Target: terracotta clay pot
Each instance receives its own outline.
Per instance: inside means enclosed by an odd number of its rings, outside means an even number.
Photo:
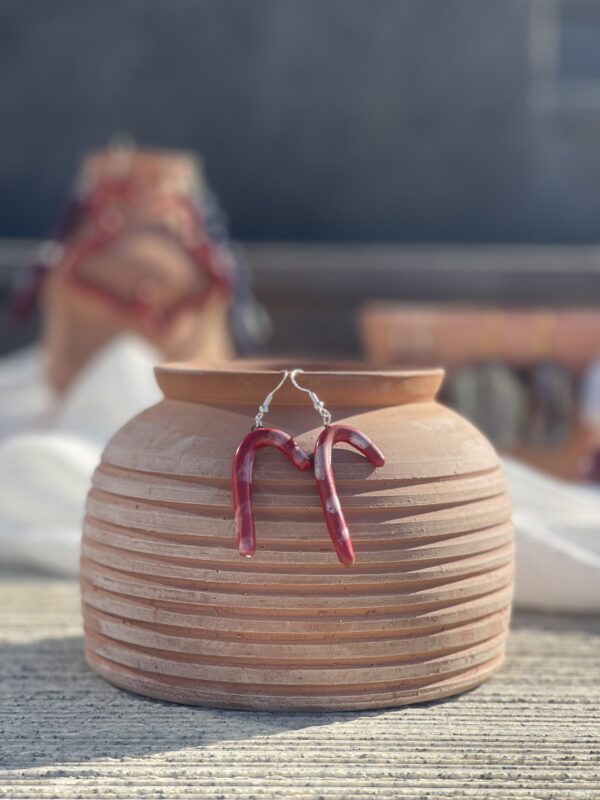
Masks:
[[[125,425],[108,444],[87,501],[81,572],[87,659],[94,670],[114,684],[139,693],[182,703],[253,709],[364,709],[427,701],[455,694],[480,684],[502,664],[509,619],[513,576],[513,546],[509,504],[496,452],[474,427],[433,399],[442,379],[442,371],[350,371],[307,368],[301,380],[324,400],[335,420],[357,426],[383,450],[387,464],[376,469],[347,444],[335,447],[333,464],[339,496],[357,553],[354,567],[340,565],[328,536],[313,473],[301,473],[275,449],[261,450],[254,465],[254,502],[257,537],[257,554],[251,559],[239,557],[234,531],[230,477],[232,458],[239,442],[250,431],[258,405],[279,380],[279,365],[235,364],[218,371],[175,365],[157,368],[157,378],[166,398]],[[319,420],[306,395],[286,384],[276,396],[264,423],[292,433],[310,451],[320,431]]]
[[[359,328],[364,351],[370,361],[376,365],[441,364],[446,368],[456,369],[486,359],[505,362],[515,367],[528,367],[542,360],[550,360],[574,371],[581,371],[598,358],[600,350],[600,313],[593,309],[478,308],[454,306],[444,304],[429,306],[380,301],[365,304],[359,315]]]
[[[449,373],[485,362],[500,363],[515,370],[529,370],[546,362],[563,366],[577,379],[589,366],[597,361],[600,353],[600,312],[594,309],[468,308],[444,304],[424,306],[382,301],[365,304],[360,313],[359,328],[365,358],[372,364],[389,368],[395,366],[441,364]],[[564,441],[548,446],[523,441],[507,449],[512,455],[542,470],[567,480],[580,480],[583,459],[595,446],[597,435],[586,420],[573,418],[570,433]]]
[[[43,345],[47,379],[55,391],[62,394],[91,357],[110,341],[125,333],[132,333],[145,339],[162,354],[164,360],[195,358],[224,359],[232,357],[235,351],[228,324],[229,294],[223,291],[214,292],[202,306],[183,307],[167,324],[154,324],[157,318],[164,319],[164,311],[208,286],[209,278],[205,268],[182,249],[181,243],[193,228],[193,215],[182,211],[189,202],[203,210],[209,193],[199,161],[191,153],[165,150],[107,150],[87,154],[82,164],[75,187],[87,186],[89,190],[108,184],[120,174],[136,190],[126,200],[116,190],[112,205],[104,199],[105,210],[128,222],[117,237],[78,260],[75,281],[73,268],[67,268],[68,259],[48,267],[43,286],[42,300],[44,312]],[[62,234],[67,251],[90,236],[92,213],[86,205],[70,215],[69,231]],[[147,314],[141,314],[119,303],[137,298],[140,294],[148,296]],[[82,204],[81,191],[76,188],[74,194]],[[177,234],[173,240],[165,231]],[[89,194],[83,197],[89,203]]]

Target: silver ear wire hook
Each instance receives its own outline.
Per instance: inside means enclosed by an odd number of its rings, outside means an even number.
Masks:
[[[260,406],[257,414],[255,417],[253,429],[259,429],[263,427],[263,419],[270,409],[270,405],[276,393],[284,384],[288,378],[289,378],[296,389],[308,395],[316,411],[320,414],[324,426],[327,427],[331,424],[332,415],[317,395],[312,391],[300,385],[297,381],[296,376],[300,373],[305,372],[301,369],[295,369],[291,371],[285,369],[282,374],[282,378],[272,391],[268,393]]]
[[[290,374],[288,370],[283,370],[283,376],[275,388],[270,392],[267,395],[259,407],[259,410],[255,418],[254,427],[256,429],[263,428],[262,421],[266,413],[268,413],[270,405],[276,392],[284,385]]]
[[[320,414],[324,426],[327,427],[331,424],[332,416],[330,412],[326,408],[324,404],[316,394],[316,393],[300,385],[297,381],[296,376],[304,372],[302,369],[294,369],[290,374],[290,379],[295,388],[302,392],[307,393],[316,411]]]

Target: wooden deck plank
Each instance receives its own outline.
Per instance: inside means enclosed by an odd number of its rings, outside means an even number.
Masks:
[[[107,685],[87,668],[83,656],[76,583],[23,576],[1,581],[0,591],[0,797],[15,800],[26,798],[328,798],[482,798],[591,799],[600,797],[600,618],[516,614],[506,666],[498,676],[476,690],[449,701],[385,712],[310,715],[231,712],[177,706],[137,697]]]

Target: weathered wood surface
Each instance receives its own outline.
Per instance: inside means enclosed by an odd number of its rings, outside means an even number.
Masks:
[[[0,590],[0,798],[68,798],[359,798],[518,798],[591,800],[600,797],[600,618],[516,615],[506,665],[496,677],[472,692],[447,701],[383,712],[323,714],[283,714],[205,710],[143,699],[110,686],[92,673],[83,657],[77,585],[73,582],[30,578],[3,579]]]

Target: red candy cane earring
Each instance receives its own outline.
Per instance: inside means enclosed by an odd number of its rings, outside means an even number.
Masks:
[[[267,447],[274,447],[284,454],[299,470],[306,471],[312,467],[311,457],[297,444],[292,436],[277,428],[263,428],[262,421],[269,408],[274,395],[288,379],[289,373],[286,369],[278,385],[270,392],[260,406],[251,432],[246,435],[238,447],[233,460],[232,473],[232,486],[234,513],[239,554],[248,557],[254,555],[256,548],[256,536],[253,509],[252,473],[255,455],[258,450]]]
[[[290,380],[297,389],[308,394],[315,408],[321,416],[324,427],[316,443],[314,455],[314,472],[326,524],[331,539],[340,562],[349,567],[355,560],[353,545],[337,492],[334,480],[332,462],[332,449],[335,444],[341,442],[349,444],[363,454],[376,468],[385,465],[385,458],[383,454],[369,438],[353,426],[340,424],[332,424],[331,414],[316,394],[298,383],[296,377],[303,370],[297,369],[290,373]]]
[[[374,466],[381,467],[385,462],[384,455],[367,436],[352,426],[331,423],[332,417],[316,393],[300,385],[295,377],[303,371],[297,369],[290,372],[286,370],[277,386],[269,393],[259,408],[252,431],[246,435],[238,447],[233,460],[232,473],[232,490],[235,522],[239,554],[246,556],[254,555],[256,548],[256,536],[253,509],[252,475],[255,455],[258,450],[267,447],[274,447],[284,454],[298,469],[305,471],[311,468],[313,460],[296,442],[294,438],[282,430],[274,428],[263,428],[262,421],[269,408],[274,395],[289,378],[296,389],[307,394],[322,419],[324,427],[317,441],[314,454],[314,472],[327,529],[340,562],[350,567],[355,561],[353,545],[334,482],[332,459],[333,446],[341,442],[349,444],[365,456]]]

